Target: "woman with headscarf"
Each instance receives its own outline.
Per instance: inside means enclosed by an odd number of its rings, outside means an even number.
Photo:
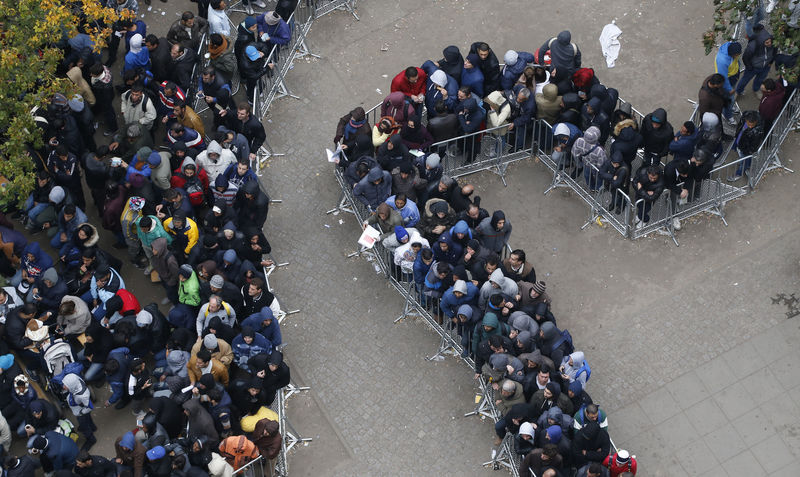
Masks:
[[[413,163],[412,155],[409,153],[408,148],[403,142],[402,137],[398,135],[394,135],[386,142],[381,145],[378,149],[377,160],[382,169],[386,171],[392,171],[395,167],[399,167],[403,163]]]
[[[443,49],[443,58],[438,63],[438,68],[455,79],[458,84],[461,84],[461,77],[464,66],[464,60],[457,46],[451,45]]]
[[[398,125],[403,125],[417,116],[414,107],[407,101],[405,95],[401,92],[397,91],[389,94],[384,100],[381,106],[381,117],[391,117]]]
[[[388,117],[382,117],[379,121],[372,129],[372,145],[377,148],[381,146],[394,135],[398,133],[400,129],[400,125],[396,123],[392,117],[386,116]]]
[[[404,145],[409,149],[426,150],[434,141],[433,137],[427,129],[421,124],[414,120],[410,120],[401,128],[400,136]]]

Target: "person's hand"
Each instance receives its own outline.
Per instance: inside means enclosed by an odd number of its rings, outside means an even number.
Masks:
[[[51,225],[49,222],[46,222],[42,225],[43,229],[49,229]]]
[[[249,155],[249,159],[252,161],[257,159],[257,155],[255,153],[251,152]]]
[[[475,373],[474,375],[474,379],[477,379],[475,380],[479,379],[480,375],[480,373]]]
[[[498,405],[502,404],[502,400],[500,399],[498,399],[494,402],[496,403],[494,404],[500,406]]]
[[[196,386],[192,388],[192,394],[195,395],[199,395],[199,390]]]
[[[107,328],[109,325],[109,319],[106,317],[104,317],[101,321],[101,325]]]
[[[652,191],[647,191],[647,193],[650,197],[651,196],[655,193]]]
[[[637,190],[640,190],[642,188],[642,184],[641,183],[637,183],[636,186]]]
[[[342,145],[341,148],[343,150],[347,150],[348,148],[348,146],[346,145]]]
[[[35,428],[34,427],[30,425],[26,425],[25,428],[26,433],[28,437],[32,436],[35,432]]]
[[[114,151],[119,147],[119,143],[117,142],[113,142],[108,145],[110,151]]]
[[[67,236],[63,231],[60,235],[60,240],[62,243],[67,241]]]
[[[514,124],[515,123],[509,123],[508,128],[509,131],[513,130]]]
[[[515,299],[518,301],[522,300],[521,299],[521,295],[519,294],[515,296]]]
[[[204,98],[206,102],[210,105],[211,103],[215,102],[216,98],[215,97],[205,96]]]
[[[149,379],[143,384],[142,389],[146,389],[150,387],[152,384],[151,380]]]
[[[33,288],[32,291],[33,295],[39,294],[38,293],[38,288]]]
[[[582,454],[585,456],[587,451],[586,450],[582,450]]]
[[[492,385],[491,385],[494,390],[499,390],[499,384],[497,382],[493,382]]]
[[[507,371],[509,374],[513,374],[514,373],[514,369],[511,365],[507,365],[506,367]]]
[[[124,463],[123,462],[121,458],[116,458],[114,459],[115,463],[120,464]],[[108,407],[108,404],[106,404],[106,407]]]
[[[263,379],[266,375],[266,374],[265,370],[261,370],[256,373],[256,376]]]
[[[169,119],[169,117],[168,116],[164,116],[162,119],[162,123],[165,124],[166,124]]]
[[[84,355],[85,359],[87,359],[87,361],[92,362],[93,356],[94,355]]]
[[[472,280],[471,282],[477,287],[479,283],[477,280]]]
[[[162,374],[159,379],[160,382],[164,382],[166,379],[166,375],[164,375]]]
[[[465,261],[469,261],[472,257],[472,252],[467,252],[464,257]]]
[[[683,199],[685,199],[688,195],[688,190],[686,189],[682,189],[680,194],[680,198]]]

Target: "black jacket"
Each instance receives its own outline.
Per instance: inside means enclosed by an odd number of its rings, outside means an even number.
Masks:
[[[674,131],[672,126],[667,120],[667,113],[663,108],[658,108],[652,113],[646,116],[642,122],[640,134],[641,133],[643,139],[644,147],[645,161],[649,156],[659,158],[666,156],[669,152],[669,146],[674,138]],[[662,127],[656,128],[653,126],[653,118],[658,119]],[[653,160],[653,163],[658,162],[658,160]]]
[[[484,60],[480,60],[479,64],[473,65],[480,69],[484,77],[484,91],[487,95],[490,93],[501,89],[500,83],[501,73],[499,62],[493,50],[490,47],[488,57]],[[478,54],[478,46],[483,42],[475,42],[470,46],[469,54]]]
[[[73,472],[81,477],[108,477],[116,475],[116,467],[114,462],[110,461],[104,457],[99,455],[91,455],[92,462],[92,466],[83,468],[76,466],[74,467]]]
[[[691,174],[687,174],[687,177],[683,178],[678,175],[677,170],[678,164],[682,162],[689,164],[689,161],[685,159],[672,159],[664,168],[664,172],[662,177],[664,188],[669,190],[674,194],[680,194],[682,189],[691,190]],[[681,187],[678,185],[682,183],[686,183]]]
[[[646,168],[641,168],[636,177],[635,183],[641,183],[643,187],[639,188],[635,185],[636,200],[643,199],[651,202],[657,200],[660,196],[664,189],[663,174],[659,174],[659,178],[654,182],[650,182]],[[648,191],[653,191],[652,195],[648,194]]]
[[[158,84],[168,79],[170,75],[170,67],[172,60],[170,53],[170,42],[165,38],[159,38],[159,42],[157,48],[149,52],[152,68],[153,77]]]
[[[237,212],[239,226],[247,225],[262,229],[267,217],[270,200],[268,196],[261,190],[257,181],[248,181],[238,192],[234,203],[234,207]],[[253,199],[248,199],[245,194],[255,195]]]
[[[226,116],[228,119],[228,128],[245,136],[249,143],[251,153],[256,153],[266,139],[266,134],[263,125],[256,117],[251,114],[245,122],[238,120],[235,110],[231,111],[229,110]]]
[[[192,81],[192,72],[197,59],[197,55],[195,51],[187,47],[184,51],[184,55],[177,60],[173,60],[170,64],[169,78],[185,91],[189,91]]]
[[[615,129],[617,136],[610,149],[610,156],[616,153],[621,154],[623,160],[630,168],[633,161],[636,157],[637,151],[642,143],[642,136],[637,132],[633,126],[635,124],[631,119],[620,123]]]
[[[459,124],[457,115],[453,113],[446,113],[444,114],[440,114],[430,119],[428,124],[427,129],[433,137],[435,142],[438,142],[448,140],[458,136]]]
[[[620,189],[627,194],[629,187],[629,180],[630,171],[628,165],[623,161],[618,168],[614,168],[609,157],[603,164],[599,171],[600,178],[604,180],[609,190],[613,191],[617,189]]]
[[[482,373],[482,366],[487,363],[492,354],[494,353],[489,345],[489,340],[487,339],[480,342],[476,350],[474,350],[475,373]],[[514,343],[506,336],[502,336],[503,342],[503,347],[509,354],[513,353],[514,347]]]

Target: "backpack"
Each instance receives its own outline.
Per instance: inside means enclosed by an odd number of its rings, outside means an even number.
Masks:
[[[259,457],[259,452],[254,443],[248,439],[243,435],[232,436],[225,439],[220,443],[219,448],[220,454],[231,463],[234,470],[238,470],[249,462]]]
[[[570,42],[571,47],[572,45],[573,53],[573,57],[577,54],[578,50],[577,46],[574,42]],[[554,37],[549,40],[547,45],[548,49],[547,53],[545,53],[545,54],[549,53],[549,49],[551,46],[553,42],[557,40],[557,37]]]
[[[204,190],[203,189],[202,184],[199,179],[191,182],[187,182],[184,184],[184,188],[187,195],[192,206],[199,206],[203,204],[205,200]]]
[[[592,372],[590,367],[587,362],[584,358],[584,362],[583,364],[577,371],[575,376],[577,380],[577,377],[581,375],[580,374],[585,372],[586,374],[586,382],[588,383],[589,380]]]
[[[551,349],[555,350],[556,349],[563,344],[565,344],[564,354],[570,354],[574,352],[573,338],[572,337],[568,330],[564,329],[565,330],[561,330],[561,335],[552,345]],[[587,379],[588,381],[588,374]]]

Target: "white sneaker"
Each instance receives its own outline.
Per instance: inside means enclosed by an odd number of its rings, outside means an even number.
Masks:
[[[673,228],[676,230],[680,230],[681,228],[681,224],[679,219],[678,218],[674,218],[673,221]]]
[[[266,6],[266,4],[261,0],[255,0],[251,2],[254,5],[260,8],[265,8]]]
[[[152,266],[148,265],[143,271],[144,276],[145,275],[149,275],[151,274],[153,270]]]

